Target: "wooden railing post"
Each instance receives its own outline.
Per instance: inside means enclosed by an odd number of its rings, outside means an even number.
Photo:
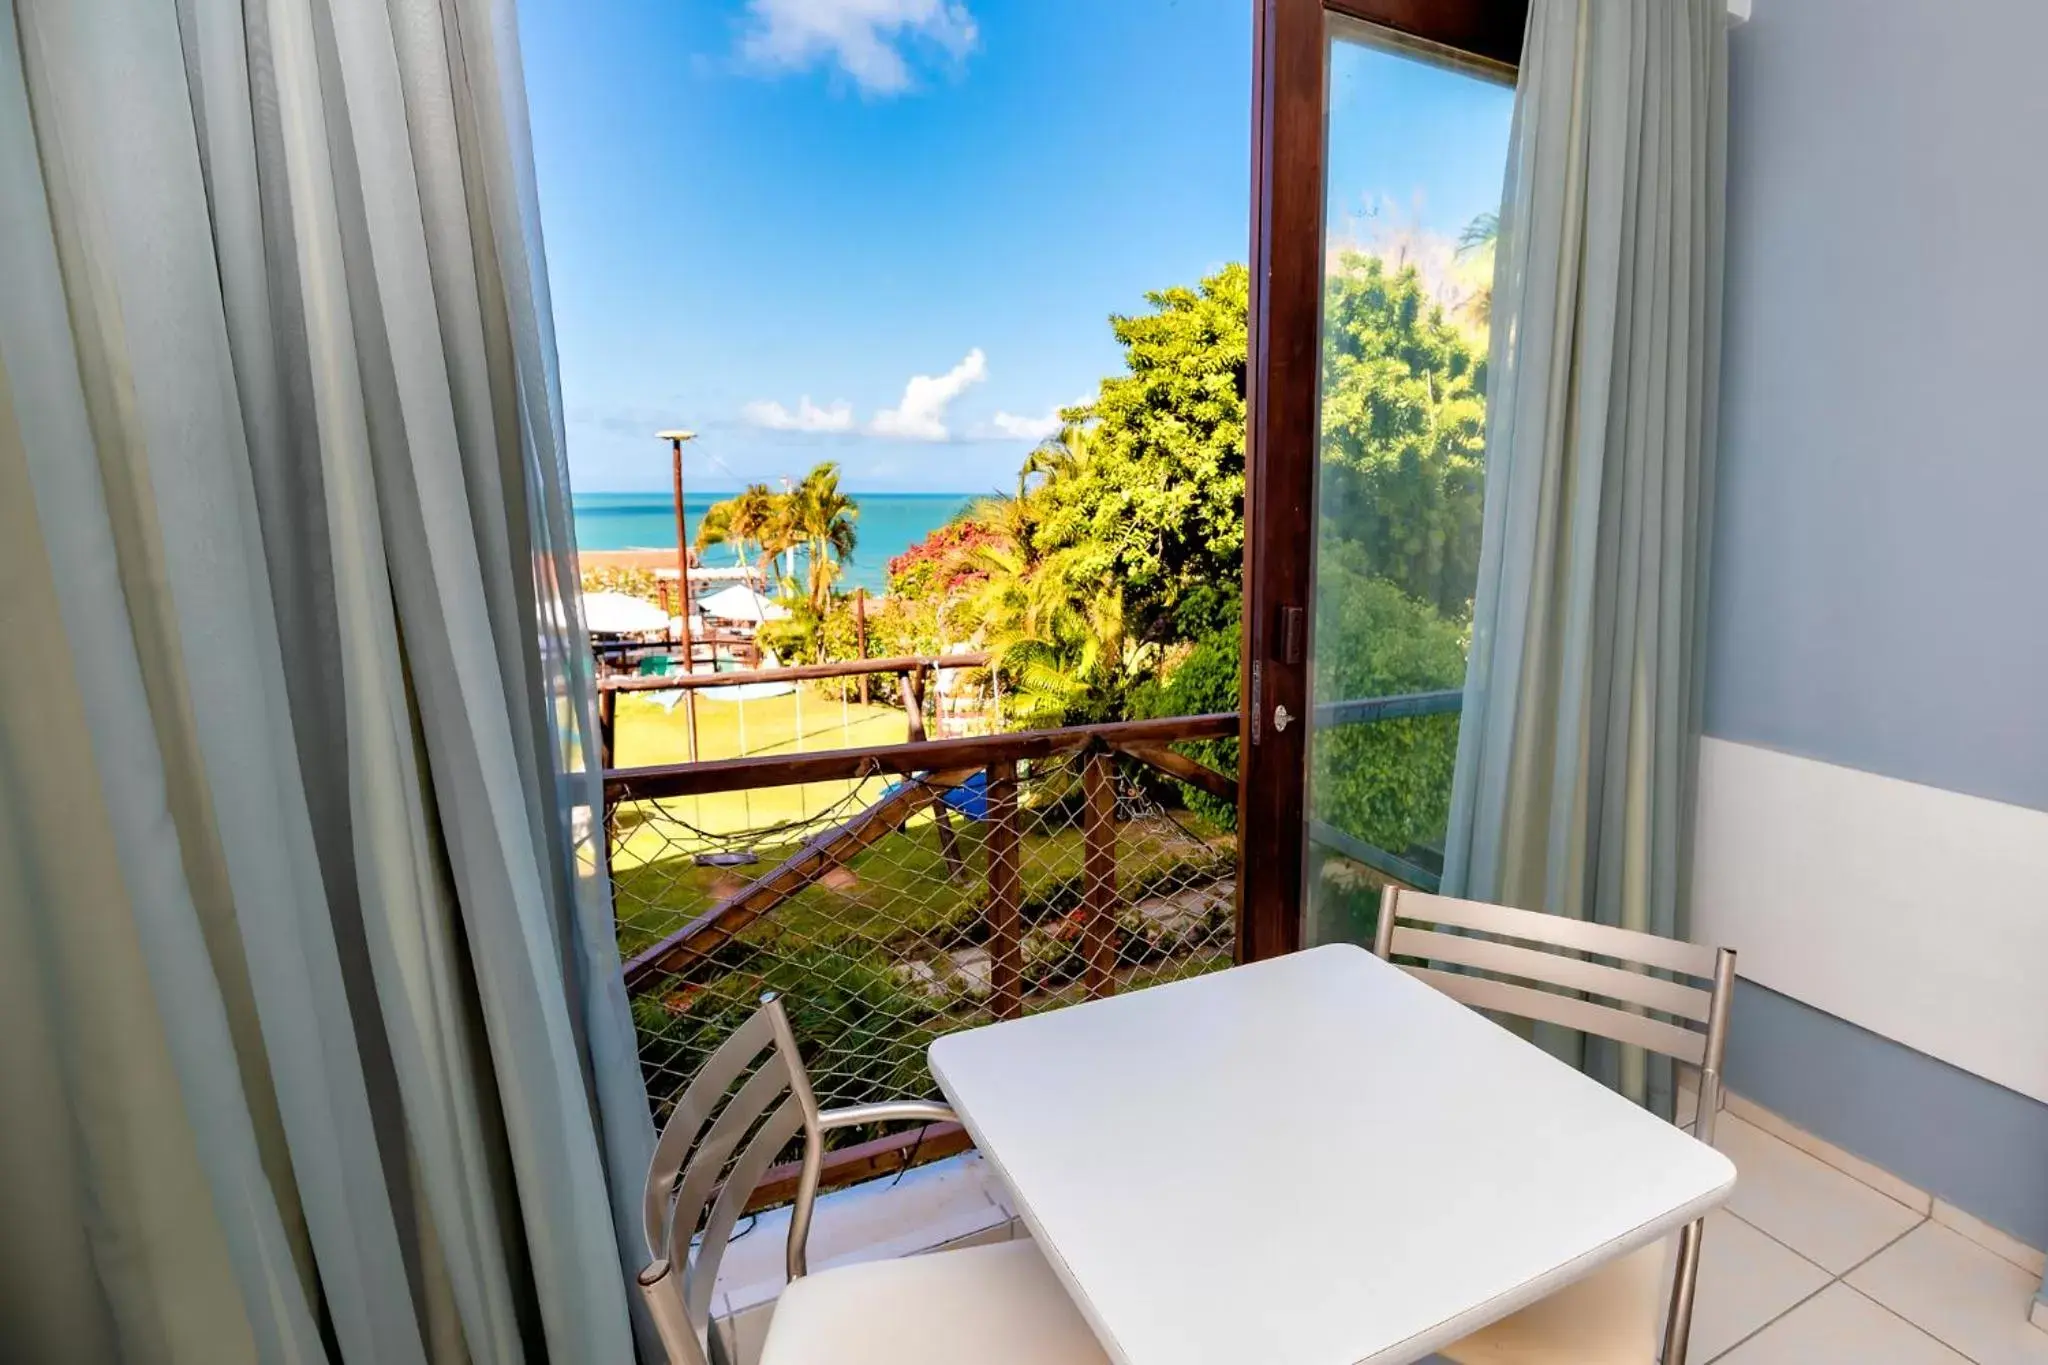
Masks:
[[[608,770],[615,767],[614,748],[616,725],[616,692],[607,689],[598,691],[598,719],[600,762],[602,767]]]
[[[993,1007],[998,1018],[1016,1018],[1022,1011],[1021,911],[1022,891],[1019,851],[1020,841],[1016,763],[1005,761],[990,764],[986,770],[987,823],[985,841],[987,854],[989,937]]]
[[[908,743],[923,743],[927,738],[922,712],[923,690],[923,672],[921,668],[914,667],[905,670],[900,676],[900,694],[906,712]]]
[[[857,647],[860,660],[864,662],[869,656],[869,642],[866,612],[867,590],[862,586],[856,590],[854,605]],[[862,673],[859,680],[860,700],[863,706],[870,704],[870,680],[868,674]]]
[[[1085,983],[1090,999],[1113,994],[1117,896],[1114,773],[1115,756],[1112,752],[1097,750],[1084,759],[1083,782],[1085,801],[1083,882],[1083,940],[1086,959]]]

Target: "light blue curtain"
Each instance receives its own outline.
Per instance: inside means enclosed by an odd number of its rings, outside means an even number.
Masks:
[[[1519,75],[1495,279],[1483,544],[1444,875],[1445,892],[1681,937],[1700,706],[1700,646],[1720,340],[1726,105],[1726,0],[1532,0]],[[1544,1040],[1634,1096],[1667,1105],[1669,1092],[1640,1056],[1548,1030]]]
[[[555,359],[513,13],[503,0],[185,0],[161,5],[21,0],[0,14],[0,910],[0,1360],[626,1362],[634,1354],[621,1257],[652,1137],[604,884],[589,656],[579,618]]]

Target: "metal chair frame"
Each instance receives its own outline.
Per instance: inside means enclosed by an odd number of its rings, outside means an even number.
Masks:
[[[1388,886],[1382,897],[1373,951],[1383,959],[1412,958],[1425,965],[1398,964],[1407,972],[1473,1008],[1567,1027],[1660,1053],[1698,1068],[1699,1086],[1694,1136],[1711,1144],[1717,1114],[1737,954],[1611,926]],[[1694,1308],[1704,1217],[1682,1229],[1662,1354],[1663,1365],[1685,1365]],[[1704,989],[1673,978],[1693,978],[1711,983]],[[1601,965],[1590,957],[1611,958],[1618,966]],[[1588,995],[1619,1002],[1604,1005]]]
[[[792,1281],[806,1275],[806,1245],[821,1175],[824,1134],[837,1129],[891,1122],[948,1122],[957,1117],[949,1107],[928,1101],[899,1101],[820,1110],[780,998],[772,993],[762,996],[760,1008],[715,1051],[678,1100],[657,1141],[644,1188],[643,1216],[647,1263],[635,1280],[672,1365],[712,1365],[714,1354],[722,1356],[710,1333],[712,1298],[719,1267],[739,1215],[778,1152],[802,1132],[803,1155],[786,1248],[787,1274]]]

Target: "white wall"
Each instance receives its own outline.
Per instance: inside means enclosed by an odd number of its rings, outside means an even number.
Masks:
[[[1737,948],[1739,975],[2037,1100],[2048,1102],[2048,813],[1733,742],[1709,739],[1703,743],[1693,898],[1694,938]]]
[[[1735,946],[1756,989],[1739,996],[1730,1053],[1730,1082],[1798,1123],[2039,1246],[2048,1244],[2048,691],[2048,445],[2032,415],[2048,364],[2048,257],[2013,236],[2013,225],[2048,218],[2048,178],[2037,171],[2048,89],[2036,67],[2048,39],[2048,0],[1769,0],[1730,35],[1727,309],[1711,576],[1695,930]]]

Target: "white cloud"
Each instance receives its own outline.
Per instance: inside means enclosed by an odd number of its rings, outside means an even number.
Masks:
[[[805,70],[822,60],[835,65],[856,83],[863,94],[887,96],[903,92],[911,86],[911,70],[904,48],[910,41],[932,46],[958,61],[978,42],[978,27],[964,0],[748,0],[749,26],[741,36],[740,49],[745,60],[769,70]]]
[[[767,400],[750,401],[742,409],[742,417],[748,424],[772,430],[810,432],[829,432],[849,430],[853,424],[853,411],[849,403],[837,402],[827,407],[819,407],[806,395],[801,398],[794,413],[778,402]]]
[[[1059,431],[1062,422],[1057,409],[1041,417],[1025,416],[999,411],[991,418],[991,426],[997,435],[1015,439],[1036,442],[1045,440]]]
[[[946,422],[947,409],[967,388],[988,378],[986,360],[981,348],[973,348],[960,363],[941,376],[916,375],[907,382],[902,400],[896,408],[878,411],[868,429],[875,435],[930,441],[945,441],[950,435]]]

